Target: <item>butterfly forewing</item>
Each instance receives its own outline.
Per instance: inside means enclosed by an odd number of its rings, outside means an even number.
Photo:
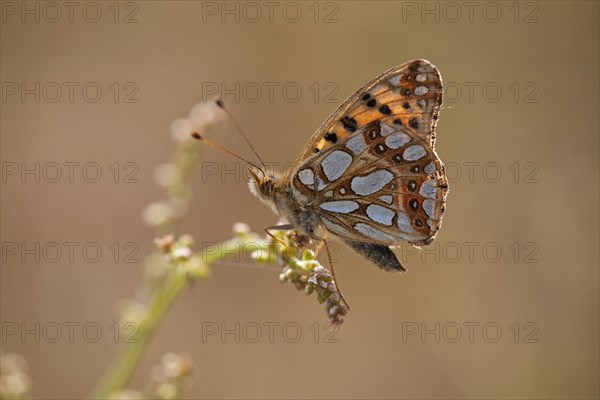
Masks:
[[[416,245],[427,244],[432,240],[440,226],[447,190],[447,184],[443,165],[435,153],[435,125],[441,103],[442,83],[437,69],[427,61],[416,60],[390,70],[371,81],[347,100],[326,121],[313,136],[290,176],[291,190],[298,202],[317,211],[322,223],[329,232],[348,240],[381,244],[386,246],[399,245],[403,240]]]
[[[435,143],[435,126],[442,101],[442,86],[440,74],[435,66],[425,60],[414,60],[391,69],[376,77],[342,103],[335,112],[331,114],[313,135],[297,161],[302,161],[315,153],[333,146],[340,140],[352,135],[361,127],[385,117],[394,116],[417,136],[426,139],[432,148]]]

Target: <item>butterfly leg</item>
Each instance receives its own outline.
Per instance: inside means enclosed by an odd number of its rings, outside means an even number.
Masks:
[[[336,286],[341,299],[348,309],[350,311],[350,307],[348,303],[345,299],[336,277],[333,263],[330,251],[328,246],[327,241],[324,237],[322,238],[317,238],[313,238],[321,242],[317,248],[316,254],[324,247],[326,251],[329,264],[331,269],[333,280]]]
[[[348,303],[345,299],[340,288],[336,277],[332,259],[328,246],[325,238],[312,237],[316,240],[320,242],[316,250],[315,255],[317,255],[323,247],[325,248],[331,269],[333,280],[336,286],[341,299],[348,309],[349,311],[350,307]],[[275,230],[282,231],[291,230],[295,228],[292,224],[286,224],[282,225],[271,226],[264,228],[265,233],[273,239],[283,245],[287,252],[289,252],[289,248],[286,243],[272,234],[269,230]]]
[[[325,240],[323,239],[318,239],[319,243],[315,249],[315,257],[316,259],[325,245]]]
[[[285,224],[283,225],[279,225],[271,226],[264,228],[265,233],[284,247],[286,252],[289,254],[289,248],[287,244],[282,240],[273,235],[270,231],[271,230],[282,231],[286,231],[294,229],[294,226],[291,224]]]

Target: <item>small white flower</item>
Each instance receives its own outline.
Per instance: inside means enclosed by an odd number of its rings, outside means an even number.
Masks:
[[[190,258],[193,254],[193,253],[190,248],[184,247],[179,247],[174,250],[173,249],[173,254],[174,258],[181,259],[186,259]]]
[[[182,141],[189,140],[190,136],[194,129],[191,121],[187,118],[180,118],[173,121],[169,129],[171,135],[174,140],[178,141]]]
[[[250,228],[248,224],[238,222],[233,225],[233,230],[234,234],[245,234],[250,232]]]
[[[205,102],[194,105],[189,114],[188,118],[194,131],[201,132],[205,131],[210,127],[225,119],[226,114],[221,108],[216,105],[214,101],[208,101],[210,102]]]
[[[158,226],[166,222],[171,215],[171,208],[161,201],[152,203],[145,208],[142,214],[143,219],[148,225],[153,226]]]
[[[157,166],[153,172],[153,176],[156,183],[162,187],[166,187],[170,186],[176,182],[176,180],[180,178],[181,174],[179,168],[175,165],[171,163],[165,163]]]

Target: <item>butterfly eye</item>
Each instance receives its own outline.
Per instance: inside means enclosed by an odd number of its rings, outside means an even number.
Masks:
[[[270,196],[272,192],[273,184],[270,178],[267,178],[263,179],[260,185],[260,189],[263,194],[268,195]]]

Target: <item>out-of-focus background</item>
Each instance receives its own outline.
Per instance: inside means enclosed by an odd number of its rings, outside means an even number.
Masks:
[[[264,159],[279,166],[294,160],[318,125],[350,94],[383,70],[415,58],[427,58],[440,69],[447,91],[438,128],[437,152],[447,165],[450,189],[444,223],[435,243],[419,252],[404,247],[397,252],[410,271],[402,276],[385,273],[344,247],[336,247],[337,277],[352,308],[340,330],[330,335],[321,304],[279,281],[277,268],[255,267],[247,257],[212,266],[212,278],[195,283],[180,297],[160,327],[129,387],[143,388],[153,367],[167,351],[185,352],[197,365],[184,393],[187,398],[591,398],[599,397],[599,134],[599,4],[595,2],[397,2],[391,1],[291,2],[1,2],[1,147],[2,169],[1,218],[2,251],[1,288],[2,352],[22,354],[33,382],[31,398],[80,398],[88,394],[115,355],[114,326],[122,300],[133,296],[142,279],[144,258],[152,251],[155,229],[142,220],[142,210],[165,195],[153,177],[156,166],[166,163],[176,144],[168,130],[175,119],[186,116],[193,105],[219,95],[224,99]],[[180,231],[194,235],[197,248],[230,238],[233,223],[244,221],[258,232],[278,219],[248,192],[242,164],[207,147],[192,179],[193,198]],[[227,121],[207,135],[226,148],[251,158],[252,154]]]

